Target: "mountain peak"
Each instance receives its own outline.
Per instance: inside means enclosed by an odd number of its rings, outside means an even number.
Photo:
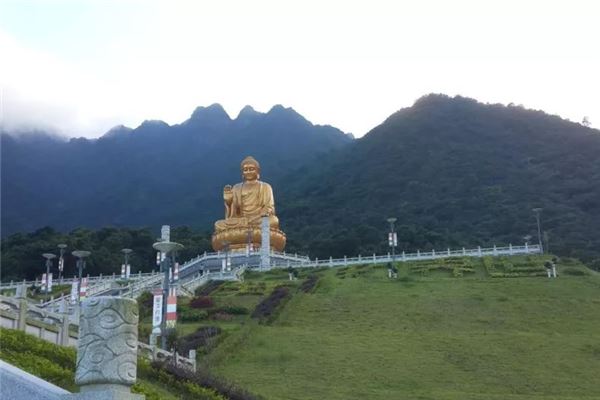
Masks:
[[[266,115],[270,117],[280,118],[293,119],[312,125],[308,120],[307,120],[300,114],[291,107],[285,107],[281,104],[277,104],[270,109]]]
[[[215,103],[207,107],[200,106],[195,109],[190,118],[190,120],[197,121],[209,121],[213,122],[218,121],[224,121],[222,120],[230,121],[231,119],[224,109],[219,103]]]
[[[261,115],[263,114],[255,110],[252,106],[248,105],[247,105],[241,109],[236,119],[251,117]]]
[[[131,128],[127,127],[123,125],[117,125],[112,128],[103,135],[102,138],[106,138],[115,137],[127,134],[132,132],[134,130]]]

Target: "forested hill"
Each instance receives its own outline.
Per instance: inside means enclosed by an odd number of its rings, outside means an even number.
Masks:
[[[352,138],[334,127],[314,125],[292,109],[277,105],[266,113],[260,113],[247,106],[232,120],[219,104],[208,107],[198,107],[188,120],[178,125],[170,126],[161,121],[147,121],[136,128],[116,127],[98,140],[74,139],[67,141],[41,134],[13,136],[1,134],[1,171],[2,235],[31,231],[47,225],[59,230],[68,230],[81,226],[93,228],[111,225],[128,227],[157,226],[164,224],[208,227],[223,213],[222,186],[240,181],[239,164],[245,156],[252,155],[260,161],[263,172],[262,178],[272,183],[307,160],[322,156],[332,150],[352,142]]]
[[[513,106],[486,105],[467,98],[430,95],[397,112],[362,138],[354,141],[335,128],[315,126],[290,109],[278,107],[263,115],[248,108],[232,121],[219,106],[198,109],[188,122],[171,127],[159,122],[148,122],[132,131],[122,127],[95,141],[76,139],[66,143],[51,138],[17,139],[2,136],[2,232],[31,231],[47,225],[63,232],[77,226],[146,226],[149,230],[127,232],[107,229],[94,233],[82,229],[64,237],[46,229],[32,235],[17,235],[2,241],[2,260],[31,260],[31,266],[40,266],[39,253],[53,250],[61,240],[73,248],[82,246],[94,251],[99,264],[118,265],[120,247],[135,248],[140,265],[153,265],[151,243],[161,224],[192,226],[200,231],[180,230],[177,239],[184,242],[192,255],[207,250],[212,223],[222,216],[222,185],[239,181],[240,158],[250,154],[260,159],[263,169],[262,179],[273,184],[278,216],[289,241],[286,250],[321,257],[379,253],[387,251],[387,217],[397,217],[398,252],[499,244],[522,244],[528,234],[532,244],[537,242],[536,223],[532,208],[542,207],[542,227],[549,252],[578,257],[600,270],[600,132],[544,113]]]
[[[530,242],[537,242],[536,223],[532,208],[542,207],[542,226],[550,251],[591,260],[600,258],[600,132],[544,113],[513,106],[485,105],[468,98],[429,95],[418,100],[412,107],[400,110],[365,136],[316,165],[308,166],[288,177],[280,201],[281,219],[288,234],[289,247],[321,256],[379,252],[386,249],[387,217],[398,217],[399,251],[477,245],[523,243],[526,235],[534,236]]]

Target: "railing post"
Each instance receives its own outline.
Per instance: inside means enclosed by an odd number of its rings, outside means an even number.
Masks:
[[[25,299],[21,299],[19,302],[18,318],[17,323],[17,329],[21,331],[25,331],[26,329],[26,319],[28,308],[28,303]]]
[[[481,246],[478,246],[478,256],[481,257],[482,255],[482,253]]]
[[[447,250],[447,255],[450,256],[451,254],[451,252],[449,248]]]
[[[188,358],[191,360],[192,364],[192,368],[195,373],[196,371],[196,351],[197,350],[193,349],[189,351]]]
[[[435,251],[436,250],[432,249],[432,257],[435,257]]]
[[[493,255],[496,256],[498,255],[497,250],[497,248],[495,244],[493,246]]]
[[[525,252],[528,253],[529,253],[528,244],[529,243],[525,242]]]
[[[466,254],[466,250],[463,246],[462,251],[462,255],[465,256]]]
[[[402,260],[405,261],[406,259],[406,255],[404,249],[402,252]]]
[[[509,244],[509,254],[512,255],[513,255],[513,251],[512,244]]]
[[[361,256],[359,253],[358,258],[359,263],[361,260]]]
[[[329,261],[329,265],[330,267],[333,266],[332,256],[330,256]]]
[[[417,250],[417,259],[420,259],[420,250]]]
[[[347,266],[347,257],[348,256],[344,255],[344,266]]]
[[[62,346],[68,346],[69,342],[69,325],[70,327],[68,315],[65,312],[62,317],[62,321],[61,328],[59,338],[59,344]]]

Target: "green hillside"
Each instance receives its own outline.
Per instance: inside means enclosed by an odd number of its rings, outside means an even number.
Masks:
[[[435,262],[402,264],[398,280],[388,280],[384,267],[366,266],[322,270],[315,288],[306,294],[300,288],[309,272],[302,272],[298,281],[288,282],[286,270],[263,274],[251,273],[245,283],[226,283],[210,294],[216,304],[248,303],[248,294],[262,285],[263,289],[283,284],[288,286],[289,296],[275,314],[259,323],[248,318],[232,329],[234,321],[206,323],[228,326],[226,336],[203,362],[218,373],[269,399],[600,399],[597,372],[600,366],[600,275],[568,259],[559,265],[559,279],[544,278],[543,257],[516,257],[500,259],[452,259]],[[257,303],[264,293],[259,291],[253,304]]]
[[[489,248],[494,244],[522,244],[528,234],[537,242],[537,231],[533,208],[542,207],[542,228],[544,244],[553,253],[592,262],[600,269],[600,132],[544,113],[513,106],[483,104],[468,98],[428,95],[418,100],[413,106],[400,110],[363,137],[288,176],[278,198],[283,230],[288,234],[288,250],[323,258],[387,252],[387,217],[397,217],[399,248],[410,252],[481,245]]]

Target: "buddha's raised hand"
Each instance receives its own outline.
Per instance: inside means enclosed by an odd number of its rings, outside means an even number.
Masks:
[[[231,204],[233,199],[233,195],[232,186],[230,185],[225,185],[223,191],[223,196],[225,203],[229,205]]]

